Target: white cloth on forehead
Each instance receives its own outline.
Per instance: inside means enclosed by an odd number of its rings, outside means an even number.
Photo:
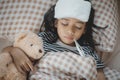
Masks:
[[[75,18],[81,21],[86,22],[88,21],[91,9],[91,3],[87,1],[81,0],[58,0],[57,4],[56,2],[55,11],[55,16],[54,17],[59,19],[62,18]]]

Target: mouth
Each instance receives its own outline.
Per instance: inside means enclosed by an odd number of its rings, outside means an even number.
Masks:
[[[65,39],[70,40],[74,40],[74,38],[69,36],[64,36]]]

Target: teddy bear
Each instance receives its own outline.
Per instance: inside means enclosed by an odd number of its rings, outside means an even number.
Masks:
[[[19,53],[21,52],[26,54],[31,61],[34,61],[40,59],[44,54],[43,46],[43,42],[41,37],[38,37],[38,35],[32,32],[22,32],[18,34],[17,35],[13,43],[13,47],[17,47],[21,49],[21,51]],[[0,80],[26,80],[27,76],[27,73],[23,74],[19,72],[14,63],[11,55],[10,54],[11,49],[9,47],[8,50],[3,50],[0,54]]]

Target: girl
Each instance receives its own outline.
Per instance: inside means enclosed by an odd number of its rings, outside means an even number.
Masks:
[[[43,38],[44,46],[45,53],[52,51],[56,52],[59,51],[64,52],[62,51],[72,52],[78,55],[79,52],[76,50],[74,40],[78,40],[76,41],[81,45],[83,50],[86,55],[90,55],[93,56],[96,61],[97,65],[98,76],[98,80],[105,80],[105,79],[103,71],[103,64],[100,60],[99,56],[95,53],[95,47],[94,41],[92,35],[92,30],[94,14],[94,10],[91,8],[91,4],[89,1],[83,0],[58,0],[58,1],[55,6],[54,6],[45,14],[44,19],[42,26],[43,27],[45,27],[45,31],[39,33],[39,36]],[[19,53],[14,53],[13,58],[17,66],[17,67],[21,72],[28,71],[33,67],[29,61],[29,59],[24,54],[20,54],[18,58],[17,55]],[[13,51],[17,48],[15,48],[11,50],[13,50]],[[22,55],[22,59],[19,58],[21,58],[20,55]],[[30,63],[29,65],[26,63]],[[18,47],[17,49],[19,50]]]

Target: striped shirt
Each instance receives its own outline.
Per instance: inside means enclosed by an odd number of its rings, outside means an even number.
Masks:
[[[73,49],[69,47],[66,47],[68,46],[61,42],[54,42],[58,39],[57,38],[53,33],[49,32],[41,32],[38,34],[41,38],[42,36],[43,41],[43,45],[45,52],[45,53],[53,51],[51,52],[59,52],[57,51],[61,52],[59,51],[63,52],[67,51],[65,52],[72,52],[78,55],[79,55],[79,53],[77,49],[76,50],[74,46]],[[101,63],[100,57],[95,53],[97,52],[93,52],[91,48],[88,46],[82,46],[82,48],[84,52],[86,55],[90,55],[90,56],[94,57],[95,61],[96,59],[97,68],[103,68],[104,66],[102,61]]]

